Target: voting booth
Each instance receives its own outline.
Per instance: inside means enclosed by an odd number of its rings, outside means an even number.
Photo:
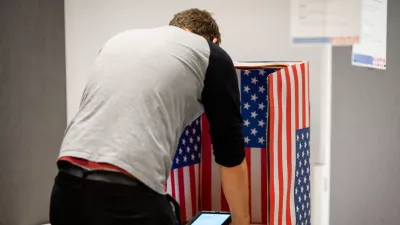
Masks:
[[[243,131],[245,144],[246,158],[249,170],[249,183],[250,187],[249,204],[252,224],[311,224],[310,149],[310,123],[309,62],[239,62],[235,63],[238,79],[241,101],[241,111],[243,119]],[[179,141],[178,149],[175,156],[171,173],[165,188],[181,206],[181,220],[185,222],[192,220],[200,211],[208,211],[229,212],[229,206],[223,194],[220,180],[219,167],[214,160],[207,118],[203,115],[186,127]]]

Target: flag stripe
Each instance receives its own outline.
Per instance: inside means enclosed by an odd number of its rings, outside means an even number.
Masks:
[[[261,210],[262,216],[261,223],[263,224],[267,224],[268,216],[268,183],[267,185],[268,179],[268,162],[267,149],[263,148],[261,150],[261,197],[262,204],[261,205]]]
[[[296,131],[295,118],[296,114],[295,107],[295,103],[297,102],[295,97],[296,91],[295,84],[294,73],[293,69],[296,68],[291,66],[290,68],[289,66],[289,75],[290,83],[292,88],[288,89],[290,90],[291,104],[291,123],[290,121],[291,127],[291,139],[289,139],[291,142],[291,151],[292,149],[291,158],[291,172],[292,170],[290,181],[291,186],[290,187],[290,206],[291,224],[296,225],[296,217],[294,204],[294,190],[293,192],[294,187],[296,167],[295,168],[296,156],[295,146],[296,144],[295,137]]]
[[[274,215],[278,212],[278,198],[279,194],[277,186],[278,186],[276,165],[277,165],[277,137],[276,132],[278,125],[277,121],[278,107],[275,107],[275,103],[277,102],[277,82],[274,76],[270,76],[269,91],[270,95],[269,102],[272,109],[270,113],[270,138],[273,139],[269,141],[270,153],[270,167],[269,165],[270,171],[270,195],[271,193],[270,202],[270,223],[276,225],[278,220],[277,216]]]
[[[295,114],[296,112],[295,119],[295,128],[296,130],[299,129],[299,101],[300,103],[299,94],[299,89],[298,76],[297,67],[291,67],[293,71],[294,79],[294,84],[295,102]]]
[[[184,176],[183,172],[183,168],[179,168],[175,170],[177,170],[178,182],[177,181],[178,187],[179,204],[181,205],[181,217],[182,221],[186,221],[186,208],[185,187]]]
[[[309,70],[308,63],[303,63],[303,64],[305,67],[305,75],[304,73],[305,79],[305,101],[306,117],[306,121],[305,125],[306,127],[310,126],[310,114],[309,109],[310,111],[309,104],[309,96],[310,98],[309,91]]]
[[[301,69],[300,64],[296,64],[297,75],[298,81],[297,79],[298,87],[298,101],[299,109],[298,107],[299,119],[299,128],[304,127],[305,124],[303,122],[303,103],[302,105],[303,99],[303,94],[302,77],[302,73]]]
[[[282,225],[282,220],[283,198],[283,177],[282,170],[283,172],[282,157],[282,122],[281,124],[282,118],[282,79],[281,72],[279,69],[278,73],[277,80],[278,106],[278,143],[277,141],[278,147],[277,151],[278,157],[278,186],[279,190],[278,217],[278,225]]]
[[[212,176],[211,165],[213,161],[212,160],[211,141],[209,135],[209,125],[206,116],[203,114],[201,122],[202,122],[202,153],[201,151],[202,157],[202,172],[201,170],[202,192],[201,196],[202,202],[202,206],[203,210],[211,210],[212,206],[211,202],[212,200],[212,194],[211,190]]]
[[[291,122],[292,122],[291,93],[291,85],[289,71],[287,67],[283,70],[285,71],[286,89],[287,93],[286,94],[286,104],[284,104],[284,106],[286,105],[286,137],[288,141],[284,141],[287,143],[287,158],[286,156],[287,164],[287,174],[288,178],[287,179],[286,202],[286,224],[288,225],[292,225],[291,214],[291,200],[290,196],[292,189],[291,190],[292,178],[292,127]]]
[[[250,216],[251,222],[252,220],[252,206],[251,202],[252,198],[251,199],[252,193],[252,184],[251,180],[252,168],[252,163],[250,150],[251,152],[250,148],[245,148],[245,154],[248,170],[248,179],[249,179],[248,183],[250,187],[249,188],[249,203],[248,201],[249,206],[249,210],[251,214]]]
[[[188,215],[190,218],[194,216],[197,210],[197,206],[196,208],[197,202],[197,191],[198,187],[196,184],[197,182],[195,181],[199,178],[196,175],[195,169],[198,168],[198,165],[194,165],[196,166],[189,166],[189,174],[190,190],[188,190],[190,195],[191,195],[189,199],[191,199],[191,205],[187,208],[191,209],[189,214]]]
[[[286,107],[287,109],[286,101],[287,101],[286,97],[287,93],[286,94],[286,89],[285,70],[280,70],[280,75],[281,75],[278,79],[281,83],[281,98],[280,96],[281,104],[281,108],[280,108],[282,116],[280,121],[281,121],[282,126],[281,133],[281,138],[282,146],[280,154],[282,155],[280,162],[282,166],[282,168],[280,172],[283,179],[281,193],[280,191],[282,198],[282,225],[286,225],[287,199],[287,194],[286,196],[287,189],[288,179],[287,181],[288,175],[287,177],[288,172],[287,161],[287,150],[286,121],[287,123],[286,116]]]
[[[302,79],[302,103],[301,101],[302,107],[302,113],[303,127],[306,126],[307,126],[306,119],[307,116],[306,111],[306,95],[305,93],[307,92],[306,87],[306,83],[305,79]],[[302,63],[300,64],[302,76],[305,78],[305,67],[304,63]]]

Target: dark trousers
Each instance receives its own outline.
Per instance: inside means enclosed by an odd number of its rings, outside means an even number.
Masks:
[[[158,194],[143,184],[139,182],[135,185],[120,184],[105,181],[91,180],[85,175],[80,177],[60,171],[55,179],[50,202],[50,223],[53,225],[175,225],[175,218],[171,206],[167,200],[166,196]]]

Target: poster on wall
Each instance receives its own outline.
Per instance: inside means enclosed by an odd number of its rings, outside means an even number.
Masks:
[[[359,43],[354,45],[352,51],[352,65],[386,70],[386,60],[387,38],[387,0],[362,0],[362,21],[360,41]]]
[[[290,15],[291,25],[291,34],[292,44],[331,44],[334,46],[350,46],[356,43],[358,43],[361,30],[361,0],[291,0],[290,3],[291,11]]]

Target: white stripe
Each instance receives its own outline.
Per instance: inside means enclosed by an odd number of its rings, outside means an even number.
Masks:
[[[199,207],[198,209],[200,199],[199,196],[200,188],[199,181],[200,177],[199,173],[200,167],[198,164],[196,167],[195,165],[195,175],[196,191],[196,207],[195,205],[196,212],[196,214],[198,210],[199,212]]]
[[[212,194],[211,195],[212,197],[211,202],[212,210],[216,210],[220,211],[221,209],[221,180],[220,175],[219,166],[215,161],[213,153],[212,155],[211,161],[212,159],[212,167],[211,169],[212,173],[211,190]],[[212,152],[213,152],[213,148],[211,148]]]
[[[290,83],[292,88],[291,89],[291,134],[292,150],[291,149],[292,155],[291,159],[292,165],[291,169],[292,173],[292,176],[290,182],[291,182],[290,201],[291,206],[290,207],[291,216],[292,224],[295,225],[296,223],[296,218],[294,202],[294,187],[295,183],[296,161],[296,139],[295,134],[296,136],[295,117],[296,113],[295,108],[295,87],[293,67],[291,66],[289,67]]]
[[[254,223],[261,222],[262,220],[261,203],[262,205],[261,198],[261,159],[262,161],[261,154],[261,149],[259,148],[251,148],[250,151],[250,167],[251,175],[250,173],[251,201],[251,214],[252,222]]]
[[[278,154],[277,156],[278,148],[278,130],[279,116],[278,105],[277,84],[277,72],[270,76],[272,76],[273,85],[274,111],[274,141],[273,139],[274,147],[273,151],[274,153],[274,178],[273,176],[274,182],[274,189],[275,197],[274,202],[275,200],[274,211],[274,225],[278,225],[279,207],[279,187],[278,182],[279,184],[278,167]]]
[[[309,93],[309,63],[307,62],[305,62],[305,88],[306,94],[305,92],[306,99],[305,103],[306,111],[306,125],[304,126],[308,127],[310,126],[309,109],[309,102],[310,98]]]
[[[297,71],[298,77],[298,96],[299,100],[298,104],[299,112],[299,128],[303,128],[304,126],[303,121],[303,117],[302,112],[303,114],[302,103],[302,92],[303,94],[302,85],[302,73],[301,69],[300,64],[296,64]]]
[[[167,181],[167,188],[166,192],[172,196],[172,187],[171,178],[172,172],[171,170],[170,175]]]
[[[287,177],[288,172],[287,163],[287,143],[286,126],[287,122],[286,117],[286,111],[287,107],[286,103],[287,91],[287,87],[285,74],[285,70],[283,69],[281,70],[282,90],[282,135],[282,166],[283,172],[282,170],[283,178],[283,193],[280,194],[283,196],[282,221],[282,225],[286,225],[286,213],[287,193],[288,175]]]
[[[175,187],[175,200],[179,203],[180,203],[179,194],[180,193],[179,186],[179,179],[178,172],[177,170],[179,169],[175,169],[173,172],[174,180],[174,184],[173,184]]]
[[[186,219],[191,219],[192,217],[192,199],[191,194],[190,175],[189,166],[186,166],[181,169],[183,169],[184,189],[185,202],[186,212]]]

